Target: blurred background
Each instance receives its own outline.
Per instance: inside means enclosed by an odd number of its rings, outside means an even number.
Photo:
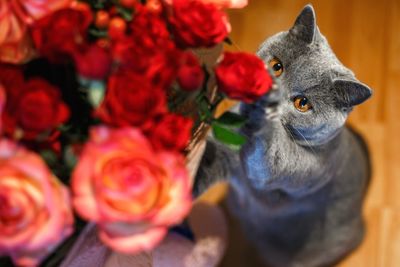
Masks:
[[[237,49],[251,52],[255,52],[260,43],[266,38],[280,31],[289,29],[303,6],[309,3],[313,4],[317,17],[317,23],[321,31],[327,38],[333,50],[344,65],[353,70],[359,80],[370,86],[374,91],[373,97],[361,106],[356,108],[350,117],[349,123],[362,133],[369,145],[373,163],[373,174],[372,181],[364,208],[364,212],[367,222],[367,236],[362,246],[342,263],[339,267],[400,267],[400,104],[400,0],[377,1],[367,0],[321,0],[317,1],[285,0],[250,0],[249,6],[243,9],[230,11],[230,18],[233,30],[231,37]]]

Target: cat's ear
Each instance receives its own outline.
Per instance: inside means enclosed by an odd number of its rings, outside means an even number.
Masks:
[[[339,102],[343,105],[347,107],[351,107],[360,104],[369,98],[372,94],[372,90],[368,86],[357,81],[351,80],[339,79],[333,80],[333,87],[336,92],[337,97]]]
[[[308,44],[311,44],[314,40],[316,36],[318,33],[318,29],[316,23],[316,18],[314,10],[311,4],[307,4],[309,5],[306,5],[298,16],[293,26],[289,31],[290,34],[301,40],[302,40]]]

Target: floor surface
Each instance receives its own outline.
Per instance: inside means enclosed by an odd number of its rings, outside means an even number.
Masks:
[[[298,13],[306,3],[311,2],[316,10],[318,24],[322,33],[326,36],[337,56],[346,66],[353,70],[359,80],[367,84],[374,89],[374,97],[361,106],[356,108],[350,119],[350,123],[363,134],[369,144],[373,162],[373,178],[365,206],[364,212],[367,220],[368,230],[365,242],[356,252],[338,266],[343,267],[400,267],[400,104],[400,1],[394,0],[381,1],[365,0],[322,0],[318,1],[284,0],[275,1],[267,0],[250,0],[250,4],[246,9],[230,11],[230,16],[233,29],[232,38],[236,44],[237,49],[254,52],[258,46],[266,37],[283,30],[290,28]]]

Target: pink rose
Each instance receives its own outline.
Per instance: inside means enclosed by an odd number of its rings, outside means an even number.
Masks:
[[[16,64],[27,62],[35,56],[35,50],[28,29],[28,25],[33,23],[34,21],[47,15],[59,9],[67,7],[72,4],[73,0],[4,0],[0,0],[0,61]]]
[[[25,22],[30,24],[34,21],[43,17],[59,9],[65,8],[71,6],[74,0],[45,0],[47,1],[39,0],[7,0],[12,3],[18,14]]]
[[[5,91],[3,86],[0,82],[0,136],[2,132],[2,121],[1,116],[2,118],[2,112],[4,108],[6,99]]]
[[[112,129],[102,126],[92,130],[90,140],[85,146],[77,166],[72,175],[73,205],[81,217],[98,223],[100,239],[114,250],[124,253],[135,253],[154,248],[163,238],[166,234],[169,226],[179,223],[189,211],[191,204],[191,191],[189,178],[185,166],[184,158],[178,153],[154,150],[148,140],[136,128],[126,128]]]
[[[16,14],[16,11],[10,0],[0,0],[0,61],[11,63],[22,63],[27,61],[32,58],[34,54],[34,50],[32,42],[28,32],[27,26],[25,22]]]
[[[216,5],[221,8],[242,8],[248,5],[248,0],[199,0],[197,1],[201,1],[205,3],[211,3]],[[164,0],[169,4],[173,4],[171,3],[175,0]]]
[[[45,257],[72,232],[73,217],[70,208],[70,203],[67,189],[53,176],[39,156],[20,147],[10,141],[2,139],[0,145],[0,254],[9,255],[17,266],[36,266]]]
[[[212,3],[220,7],[225,8],[242,8],[248,5],[248,0],[200,0],[206,3]]]
[[[172,6],[172,16],[168,19],[170,20],[172,33],[178,46],[186,48],[211,47],[223,41],[227,37],[230,30],[230,25],[228,21],[226,13],[218,9],[214,4],[207,4],[200,1],[192,0],[174,0]]]

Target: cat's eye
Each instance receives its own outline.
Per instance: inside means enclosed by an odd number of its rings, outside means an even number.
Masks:
[[[294,101],[294,106],[298,111],[302,112],[306,112],[312,109],[312,106],[309,101],[307,97],[302,96],[298,96],[294,98],[293,103]]]
[[[279,77],[283,72],[283,65],[281,61],[279,59],[275,58],[270,61],[269,62],[269,66],[272,70],[275,77]]]

